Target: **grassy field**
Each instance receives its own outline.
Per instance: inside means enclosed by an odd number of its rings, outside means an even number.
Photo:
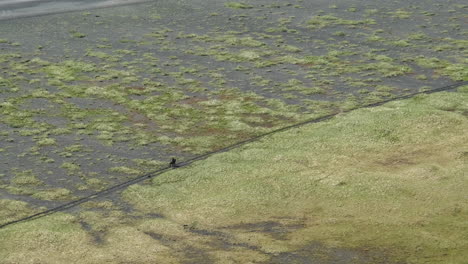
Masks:
[[[133,211],[124,212],[103,201],[96,201],[90,208],[71,213],[59,213],[32,221],[9,226],[0,230],[0,263],[105,263],[310,263],[442,263],[466,263],[468,241],[466,236],[468,211],[467,198],[468,172],[468,91],[465,85],[458,92],[421,95],[408,100],[396,101],[377,107],[362,109],[339,115],[330,120],[279,133],[231,151],[215,155],[186,167],[170,171],[143,184],[131,186],[122,193],[124,200],[132,205]],[[20,202],[3,199],[0,214],[2,218],[30,213],[28,207]]]

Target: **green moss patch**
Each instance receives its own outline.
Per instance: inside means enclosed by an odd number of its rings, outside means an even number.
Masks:
[[[224,4],[226,5],[225,6],[230,8],[237,9],[249,9],[253,7],[249,5],[241,2],[228,2]]]
[[[43,183],[33,172],[32,170],[28,170],[24,171],[15,170],[14,173],[15,175],[11,181],[13,184],[18,185],[39,185]]]
[[[56,188],[54,189],[46,190],[37,192],[32,195],[32,197],[43,200],[69,200],[73,198],[72,193],[70,190],[63,188]]]

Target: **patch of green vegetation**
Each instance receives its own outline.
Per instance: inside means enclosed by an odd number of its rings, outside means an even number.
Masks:
[[[409,11],[401,9],[397,9],[399,10],[388,12],[388,13],[391,17],[396,18],[403,19],[407,19],[411,17],[412,13]]]
[[[354,26],[361,25],[365,25],[376,24],[375,20],[371,19],[357,20],[350,20],[337,17],[333,15],[328,14],[326,15],[319,15],[315,16],[307,21],[308,27],[312,29],[320,29],[328,26],[339,25]]]
[[[459,92],[464,93],[468,93],[468,85],[465,85],[460,87],[456,90]]]
[[[44,68],[44,72],[48,74],[48,75],[52,80],[65,81],[75,81],[78,77],[82,76],[86,73],[91,72],[95,70],[95,65],[89,63],[77,61],[69,60],[64,61],[64,62],[56,64],[52,64]]]
[[[34,127],[34,123],[35,123],[32,118],[32,114],[30,111],[26,111],[18,110],[14,102],[7,102],[0,103],[1,108],[0,109],[0,110],[3,115],[1,118],[2,122],[3,122],[13,128]]]
[[[86,36],[86,34],[79,32],[75,30],[72,30],[69,32],[71,37],[76,38],[85,38]]]
[[[64,148],[65,151],[74,152],[80,152],[84,150],[84,146],[81,144],[75,144]]]
[[[419,66],[429,68],[442,68],[443,66],[443,61],[440,60],[440,59],[433,57],[429,58],[425,57],[419,57],[415,59],[415,61]]]
[[[125,37],[121,39],[118,41],[121,43],[135,43],[138,41],[128,38]]]
[[[0,87],[9,87],[13,86],[13,82],[5,78],[0,76]],[[3,90],[0,90],[0,92],[3,92]]]
[[[467,61],[465,58],[465,63],[450,63],[445,66],[440,72],[441,74],[449,76],[452,79],[456,81],[467,81],[468,79],[468,68],[466,62]]]
[[[372,42],[383,42],[385,39],[383,37],[376,35],[372,35],[366,38],[368,39],[365,40]]]
[[[435,14],[435,13],[428,11],[424,11],[420,13],[426,16],[434,16]]]
[[[66,169],[69,173],[73,173],[78,171],[80,170],[80,166],[76,164],[69,162],[63,162],[61,166],[59,167]]]
[[[89,238],[85,231],[81,227],[75,217],[61,213],[57,213],[52,216],[24,223],[21,229],[12,228],[0,230],[0,236],[2,241],[17,241],[35,237],[28,242],[30,250],[35,251],[36,258],[40,258],[47,262],[53,261],[58,259],[71,258],[82,259],[76,249],[88,243]],[[14,242],[12,243],[2,243],[0,247],[0,258],[6,262],[27,262],[30,257],[19,253],[20,247]],[[52,256],[44,254],[49,246],[53,244],[57,246]],[[73,241],[68,241],[71,237]]]
[[[95,57],[101,59],[109,59],[113,56],[105,52],[99,51],[88,50],[86,53],[86,56],[91,57]],[[117,61],[115,60],[109,60],[112,61]]]
[[[29,207],[28,203],[21,201],[6,199],[0,199],[0,224],[1,224],[18,219],[18,218],[27,216],[32,214],[36,211],[34,210],[33,210]]]
[[[53,138],[42,138],[40,139],[36,142],[38,146],[43,147],[43,146],[47,146],[56,145],[57,144],[55,139]]]
[[[239,46],[252,47],[250,48],[256,47],[260,47],[265,45],[266,44],[262,42],[257,40],[252,37],[238,37],[234,35],[220,35],[222,36],[217,36],[212,39],[215,41],[225,43],[225,44],[233,46]]]
[[[452,49],[464,50],[468,44],[468,40],[460,39],[445,38],[445,40],[449,42]]]
[[[33,194],[32,197],[43,200],[68,200],[73,199],[72,193],[70,190],[63,188],[54,188],[56,189],[52,189],[39,191]]]
[[[427,80],[428,79],[426,75],[422,74],[420,74],[416,76],[416,79],[421,80]]]
[[[237,9],[249,9],[253,8],[252,6],[241,2],[228,2],[224,4],[226,5],[225,6],[230,8]]]
[[[381,62],[364,64],[365,65],[360,66],[362,70],[369,71],[374,71],[380,74],[384,77],[392,77],[405,74],[412,72],[412,68],[406,65],[400,65],[388,62],[382,61]]]
[[[428,38],[428,37],[425,33],[421,32],[417,32],[419,33],[413,33],[408,35],[407,38],[410,40],[424,40]]]
[[[336,36],[343,37],[347,35],[345,32],[341,31],[337,31],[335,32],[331,35]]]
[[[39,185],[44,183],[34,174],[32,170],[28,170],[20,171],[17,169],[13,170],[13,172],[15,175],[10,182],[16,185]]]
[[[89,178],[85,180],[85,181],[88,187],[94,190],[101,190],[105,187],[107,183],[101,179],[95,178]]]
[[[448,76],[456,81],[464,81],[468,80],[468,68],[466,65],[466,59],[462,59],[461,63],[455,63],[433,57],[429,58],[421,56],[415,59],[416,64],[422,67],[437,69],[436,72],[440,74]]]

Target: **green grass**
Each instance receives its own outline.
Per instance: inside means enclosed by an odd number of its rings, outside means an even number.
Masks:
[[[72,193],[70,190],[63,188],[54,188],[54,189],[39,191],[33,194],[32,197],[43,200],[69,200],[73,198]]]
[[[249,9],[253,8],[253,7],[247,4],[240,2],[228,2],[224,4],[226,5],[224,6],[234,9]]]
[[[20,217],[25,217],[34,213],[35,211],[29,208],[28,204],[25,202],[7,199],[0,199],[0,224],[1,224],[18,219]],[[3,241],[3,236],[2,239]]]
[[[72,173],[76,171],[79,171],[80,170],[80,166],[76,164],[69,162],[63,162],[61,166],[60,167],[65,169],[69,172],[67,173]]]
[[[369,25],[376,24],[376,23],[373,19],[355,20],[351,20],[340,18],[330,14],[325,14],[327,15],[318,15],[313,17],[307,21],[308,27],[308,28],[313,29],[320,29],[328,26],[339,25],[353,26],[364,25]]]
[[[47,146],[56,145],[56,140],[52,138],[43,138],[39,140],[38,139],[37,144],[39,146]]]
[[[132,186],[123,194],[140,210],[151,212],[162,212],[179,223],[196,222],[200,225],[213,229],[242,222],[253,222],[284,217],[303,218],[307,227],[290,235],[291,243],[318,240],[337,246],[364,247],[376,247],[394,254],[394,258],[407,257],[413,262],[438,263],[447,259],[457,264],[466,257],[463,248],[468,242],[463,236],[467,207],[459,202],[463,198],[468,182],[466,176],[466,150],[468,139],[465,133],[468,123],[462,113],[468,109],[468,95],[443,93],[438,95],[422,96],[407,101],[390,103],[381,107],[359,110],[325,123],[317,124],[273,136],[243,148],[214,156],[193,166],[168,173],[153,180],[154,186]],[[280,246],[280,242],[270,240],[271,246]]]
[[[234,150],[212,156],[191,166],[170,171],[151,180],[151,184],[130,186],[122,196],[134,206],[138,215],[157,213],[164,215],[164,219],[141,218],[131,221],[118,211],[103,214],[84,210],[79,216],[60,214],[11,226],[0,230],[0,245],[0,258],[13,262],[22,262],[31,257],[43,262],[80,260],[83,264],[107,261],[148,262],[153,255],[166,264],[186,258],[181,253],[188,245],[202,252],[210,252],[221,239],[191,233],[190,228],[223,232],[230,243],[244,243],[256,246],[268,253],[278,253],[292,251],[313,242],[319,242],[332,247],[366,249],[372,252],[385,252],[391,259],[419,263],[462,263],[468,256],[465,249],[468,243],[465,233],[467,228],[468,206],[463,202],[468,186],[467,172],[468,144],[467,128],[468,95],[462,87],[458,93],[442,93],[418,96],[408,100],[391,102],[379,107],[363,109],[340,115],[328,121],[309,125],[276,134]],[[269,260],[265,254],[243,248],[234,252],[218,249],[216,254],[209,253],[211,258],[221,260],[228,257],[238,262]],[[293,223],[301,227],[285,231],[282,239],[261,231],[249,231],[243,224],[252,224],[273,221],[285,225]],[[105,243],[96,248],[93,238],[98,233]],[[11,215],[14,207],[6,205],[1,214]],[[79,226],[82,221],[87,222],[91,229],[86,231]],[[149,234],[155,234],[163,240],[153,240]],[[134,160],[142,166],[150,161]]]
[[[13,171],[15,175],[11,182],[12,183],[16,185],[38,185],[42,184],[42,181],[34,174],[32,170],[28,170],[22,171],[15,170]]]

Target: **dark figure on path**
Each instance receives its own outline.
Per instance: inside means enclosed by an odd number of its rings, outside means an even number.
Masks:
[[[176,163],[176,159],[174,158],[172,158],[170,163],[169,164],[171,168],[176,168],[177,167]]]

